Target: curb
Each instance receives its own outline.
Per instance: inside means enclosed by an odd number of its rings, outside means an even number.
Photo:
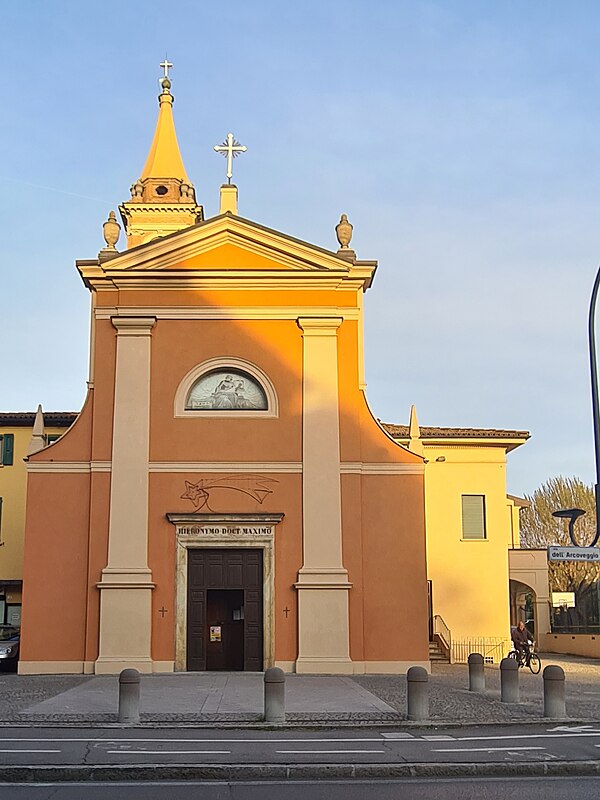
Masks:
[[[85,766],[0,766],[0,783],[52,783],[130,781],[183,781],[187,780],[232,782],[271,781],[283,782],[337,780],[349,781],[354,780],[370,781],[415,778],[510,777],[579,777],[600,776],[600,760],[586,761],[455,763],[328,764],[283,764],[173,765],[169,764]]]
[[[454,721],[442,719],[432,719],[417,721],[408,720],[400,715],[395,719],[375,717],[371,719],[326,719],[317,716],[313,718],[289,719],[282,723],[268,723],[259,719],[226,718],[218,719],[144,719],[144,713],[140,722],[134,725],[119,723],[116,714],[107,719],[100,719],[41,717],[30,719],[0,719],[0,731],[4,728],[24,728],[31,729],[44,728],[77,729],[127,729],[131,730],[166,729],[233,730],[274,730],[278,731],[311,730],[321,730],[391,728],[398,730],[433,729],[455,729],[487,727],[542,726],[550,724],[575,725],[600,725],[599,718],[580,718],[570,717],[558,718],[542,717],[516,718],[501,720],[476,720]]]

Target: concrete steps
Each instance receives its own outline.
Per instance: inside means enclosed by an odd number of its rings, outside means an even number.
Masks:
[[[437,640],[429,643],[429,658],[431,662],[437,662],[448,663],[448,658],[440,646]]]

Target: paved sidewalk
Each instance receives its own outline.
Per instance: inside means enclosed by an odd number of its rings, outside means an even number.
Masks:
[[[140,708],[142,719],[151,720],[211,721],[260,720],[263,712],[263,673],[190,673],[141,676]],[[397,717],[397,712],[380,699],[348,677],[288,675],[286,679],[286,711],[293,717],[322,717],[355,716],[364,718]],[[39,721],[81,718],[114,718],[118,694],[118,677],[99,676],[89,678],[75,687],[25,709],[20,718]]]
[[[468,692],[468,667],[463,664],[434,664],[430,678],[430,713],[432,721],[451,722],[462,724],[539,720],[543,714],[543,668],[551,663],[561,666],[565,672],[566,704],[568,717],[582,720],[600,720],[600,660],[556,654],[541,654],[542,670],[538,675],[534,675],[527,669],[519,669],[519,679],[521,702],[517,704],[500,703],[500,674],[499,665],[485,665],[486,691],[484,695]],[[406,706],[406,681],[404,676],[368,676],[355,676],[355,681],[376,695],[398,711],[404,713]]]
[[[257,724],[261,721],[263,688],[262,673],[180,673],[176,674],[141,676],[141,723],[151,725],[214,725]],[[406,724],[406,676],[376,675],[348,677],[287,675],[286,680],[286,712],[289,725],[341,725]],[[44,725],[81,724],[103,725],[117,723],[118,677],[96,676],[23,676],[0,674],[0,724]],[[497,665],[486,668],[486,694],[475,694],[468,691],[468,671],[466,665],[435,664],[430,679],[430,724],[471,724],[540,721],[543,711],[543,674],[533,675],[527,670],[520,670],[521,704],[500,703],[499,671]],[[570,718],[581,720],[600,720],[600,661],[573,657],[542,655],[543,664],[558,663],[564,668],[567,678],[567,713]]]

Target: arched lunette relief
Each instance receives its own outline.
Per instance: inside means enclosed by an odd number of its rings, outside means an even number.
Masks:
[[[210,359],[199,364],[189,371],[179,385],[175,395],[174,412],[175,417],[222,416],[278,417],[278,399],[273,385],[267,376],[259,367],[243,359],[227,357]]]

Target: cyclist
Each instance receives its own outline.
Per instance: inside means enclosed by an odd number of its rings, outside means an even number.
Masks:
[[[532,638],[530,633],[525,626],[523,621],[519,621],[518,625],[511,629],[511,638],[514,647],[519,656],[519,660],[527,665],[530,653],[530,644],[532,644]]]

